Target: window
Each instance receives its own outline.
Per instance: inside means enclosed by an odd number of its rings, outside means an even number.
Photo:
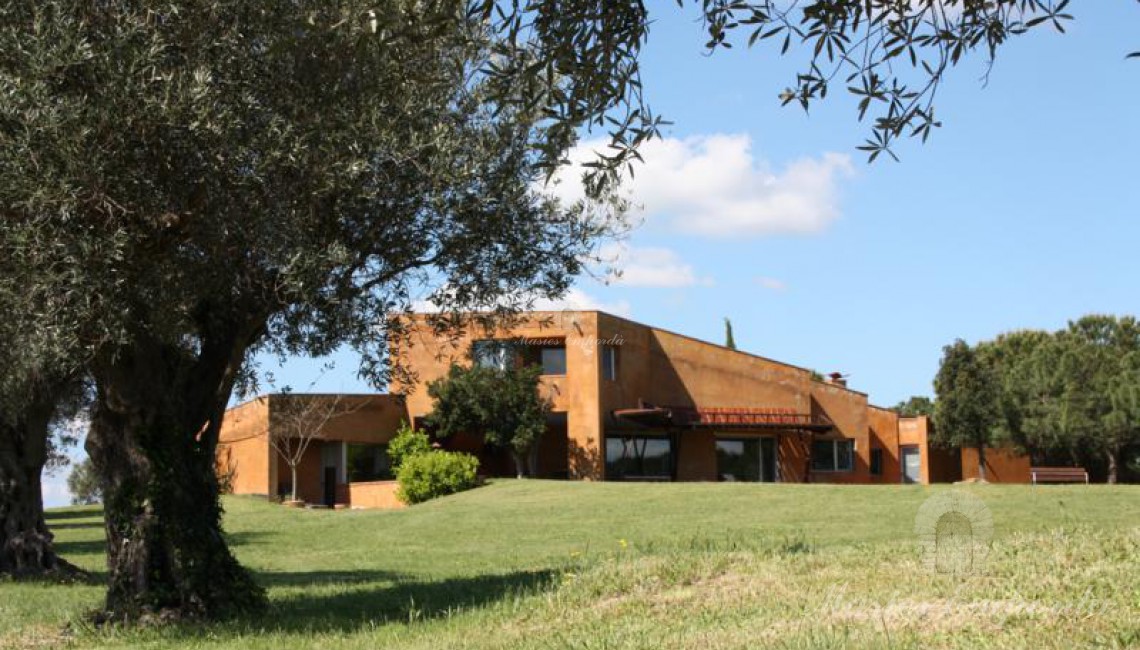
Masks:
[[[812,447],[812,470],[817,471],[849,471],[853,470],[854,440],[815,440]]]
[[[520,366],[528,366],[537,365],[541,367],[543,375],[566,375],[566,349],[564,344],[541,344],[532,342],[528,343],[524,342],[519,344],[516,349],[518,353],[518,362]]]
[[[475,364],[481,367],[504,370],[535,365],[541,366],[543,375],[566,375],[566,349],[564,343],[550,344],[541,344],[528,342],[524,340],[480,340],[473,343],[472,354]]]
[[[672,479],[673,463],[673,451],[671,441],[667,438],[639,437],[607,437],[606,442],[606,480],[649,481],[668,481]]]
[[[717,438],[716,445],[718,481],[767,482],[775,482],[777,472],[775,439],[770,437],[761,438],[743,438],[737,439]]]
[[[603,379],[613,381],[617,379],[617,367],[618,363],[617,354],[617,347],[612,345],[603,345],[601,357],[602,373]]]
[[[388,480],[393,478],[386,445],[346,444],[348,481],[353,482]]]
[[[489,340],[474,341],[472,352],[474,363],[481,367],[505,370],[512,366],[515,361],[514,347],[509,341]]]
[[[873,475],[882,475],[883,450],[879,448],[873,448],[870,452],[870,473]]]
[[[565,347],[544,347],[540,349],[540,357],[543,375],[566,375],[566,351]]]

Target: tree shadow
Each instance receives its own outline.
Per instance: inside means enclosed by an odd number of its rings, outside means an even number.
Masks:
[[[228,545],[232,548],[243,546],[252,546],[260,544],[262,539],[271,536],[267,533],[262,531],[242,531],[238,532],[224,532],[223,534]]]
[[[331,584],[340,584],[351,585],[365,583],[388,582],[397,582],[409,579],[408,575],[395,572],[379,570],[363,569],[359,570],[337,570],[302,572],[255,572],[259,583],[266,587],[313,587]]]
[[[409,580],[388,572],[360,571],[287,574],[264,574],[260,576],[266,583],[311,587],[295,594],[283,595],[275,599],[272,608],[275,629],[285,632],[347,632],[366,626],[396,622],[412,622],[440,617],[460,610],[480,607],[512,596],[536,593],[553,585],[553,572],[546,570],[444,579],[435,581]],[[260,619],[250,622],[263,630],[267,621]],[[336,590],[321,594],[321,584]],[[392,583],[385,585],[371,584],[378,581]]]
[[[50,530],[79,529],[91,528],[102,529],[103,525],[102,521],[96,521],[80,523],[64,523],[54,522],[49,519],[46,522]]]
[[[55,552],[59,555],[64,556],[76,554],[104,554],[106,551],[106,540],[101,538],[96,540],[55,541],[54,546]]]
[[[44,514],[46,522],[50,525],[55,521],[59,521],[75,519],[96,519],[101,523],[103,518],[103,510],[101,506],[95,509],[76,511],[72,510],[66,511],[59,511],[47,510]]]

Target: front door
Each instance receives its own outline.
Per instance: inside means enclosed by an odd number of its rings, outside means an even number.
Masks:
[[[323,504],[331,507],[336,504],[336,495],[338,475],[338,469],[335,467],[324,467],[323,496]]]
[[[917,446],[906,446],[901,448],[902,462],[902,483],[917,483],[921,482],[921,462],[920,451]]]
[[[776,446],[774,437],[751,437],[749,438],[719,438],[716,442],[717,466],[718,480],[725,481],[758,482],[775,482],[777,478]]]

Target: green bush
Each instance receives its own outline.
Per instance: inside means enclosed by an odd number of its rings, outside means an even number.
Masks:
[[[403,422],[393,439],[389,442],[388,451],[392,471],[397,473],[404,460],[418,454],[429,453],[432,449],[430,439],[426,434],[412,429],[407,423]]]
[[[407,504],[416,504],[435,498],[470,489],[477,485],[477,475],[478,461],[473,455],[459,452],[429,451],[405,457],[397,473],[399,485],[398,497]]]

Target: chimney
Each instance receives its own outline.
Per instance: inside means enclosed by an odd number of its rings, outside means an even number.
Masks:
[[[847,387],[847,376],[839,372],[831,372],[827,377],[827,383],[828,383],[843,387]]]

